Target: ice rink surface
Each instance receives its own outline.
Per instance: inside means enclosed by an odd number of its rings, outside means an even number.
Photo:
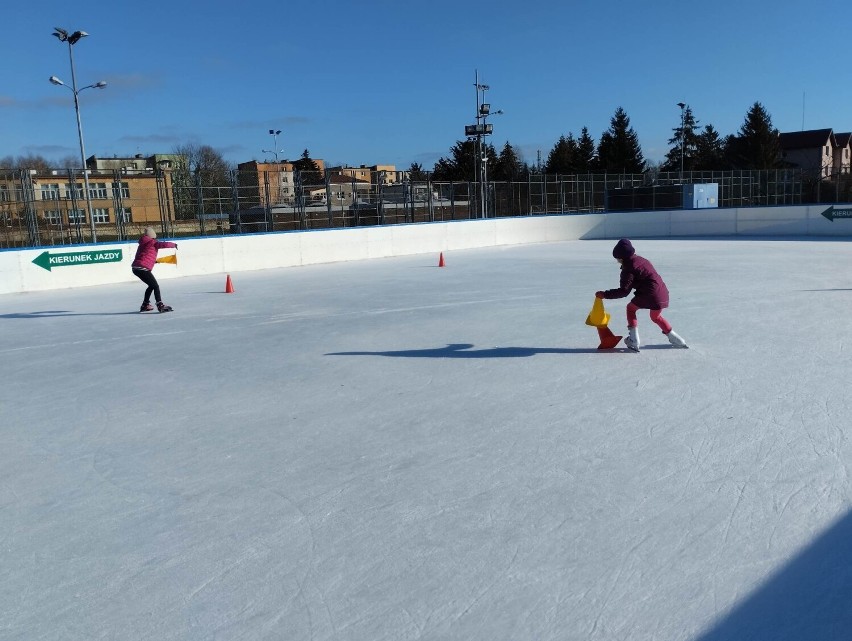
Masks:
[[[141,282],[0,297],[0,638],[7,640],[448,640],[837,641],[852,631],[852,521],[850,517],[852,314],[852,244],[840,240],[635,240],[636,251],[653,262],[673,293],[666,315],[691,349],[672,349],[644,311],[639,316],[643,352],[597,352],[597,332],[584,324],[596,290],[618,286],[618,266],[609,253],[615,241],[578,241],[445,253],[446,268],[430,255],[231,274],[237,292],[224,294],[225,275],[159,281],[172,314],[139,314]],[[606,301],[613,332],[625,334],[624,300]]]

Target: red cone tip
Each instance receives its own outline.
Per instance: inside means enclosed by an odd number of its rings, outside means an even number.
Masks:
[[[610,349],[615,348],[623,337],[614,335],[608,327],[598,327],[597,329],[599,334],[600,342],[598,349]]]
[[[227,275],[226,281],[225,292],[226,293],[234,293],[234,289],[230,275]]]
[[[438,267],[444,267],[445,265],[444,257],[442,251],[440,254]]]

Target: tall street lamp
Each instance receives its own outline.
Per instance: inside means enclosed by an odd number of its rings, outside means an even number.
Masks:
[[[54,75],[48,79],[52,84],[66,87],[74,94],[74,102],[77,124],[86,199],[88,214],[93,243],[97,243],[97,237],[89,187],[88,174],[86,166],[86,158],[78,96],[81,91],[88,88],[96,88],[101,89],[106,87],[106,82],[100,81],[94,84],[85,86],[79,89],[77,88],[72,46],[81,39],[89,35],[83,31],[76,31],[70,34],[65,29],[55,28],[53,35],[63,42],[67,42],[72,76],[72,87],[67,87],[63,81]]]
[[[491,88],[485,84],[479,84],[478,69],[475,73],[476,111],[476,125],[465,125],[465,133],[469,141],[476,141],[475,158],[475,168],[480,195],[480,217],[485,218],[487,214],[487,153],[482,144],[482,136],[493,134],[493,125],[487,124],[486,120],[490,113],[490,104],[484,102],[485,92]],[[504,111],[498,110],[493,115],[500,115]]]
[[[284,149],[280,150],[278,148],[277,137],[281,134],[281,130],[277,130],[269,129],[269,133],[273,138],[273,142],[274,142],[272,150],[261,150],[265,153],[273,153],[275,156],[276,166],[279,162],[278,155],[279,151],[283,153]]]
[[[282,179],[281,172],[281,168],[278,155],[279,152],[283,153],[284,149],[278,150],[277,136],[281,134],[281,130],[269,129],[268,132],[273,138],[273,150],[262,150],[265,154],[270,153],[274,153],[276,166],[275,173],[275,183],[276,185],[274,195],[275,202],[281,202],[281,183]],[[273,197],[269,197],[270,201]]]
[[[676,104],[681,108],[681,125],[680,136],[681,148],[680,179],[683,183],[684,161],[685,137],[684,122],[685,124],[684,115],[684,110],[687,104],[680,102]]]

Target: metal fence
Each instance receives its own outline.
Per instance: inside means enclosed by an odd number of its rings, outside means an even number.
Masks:
[[[683,185],[702,183],[717,183],[720,207],[738,207],[852,202],[852,177],[847,173],[825,176],[794,169],[673,173],[558,175],[531,174],[525,180],[488,182],[485,189],[473,182],[442,182],[429,179],[412,180],[406,172],[372,172],[367,180],[326,172],[260,173],[232,172],[224,176],[155,171],[130,174],[120,171],[90,172],[89,179],[94,225],[89,217],[81,171],[68,169],[44,174],[23,170],[0,171],[0,248],[89,243],[94,227],[98,242],[135,239],[146,225],[154,225],[163,236],[174,237],[355,227],[550,214],[567,215],[611,211],[683,209]]]

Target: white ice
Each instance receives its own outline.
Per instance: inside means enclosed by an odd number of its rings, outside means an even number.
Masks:
[[[446,268],[430,255],[231,274],[237,292],[224,294],[225,275],[160,281],[172,314],[138,314],[142,282],[0,297],[0,638],[7,640],[445,640],[835,641],[852,635],[852,520],[850,516],[852,287],[848,241],[714,239],[634,241],[638,251],[656,265],[673,294],[666,315],[691,349],[672,349],[644,311],[640,316],[641,353],[597,351],[597,331],[584,324],[596,290],[618,285],[618,265],[609,255],[614,241],[581,241],[445,253]],[[625,334],[624,300],[606,301],[614,333]]]

